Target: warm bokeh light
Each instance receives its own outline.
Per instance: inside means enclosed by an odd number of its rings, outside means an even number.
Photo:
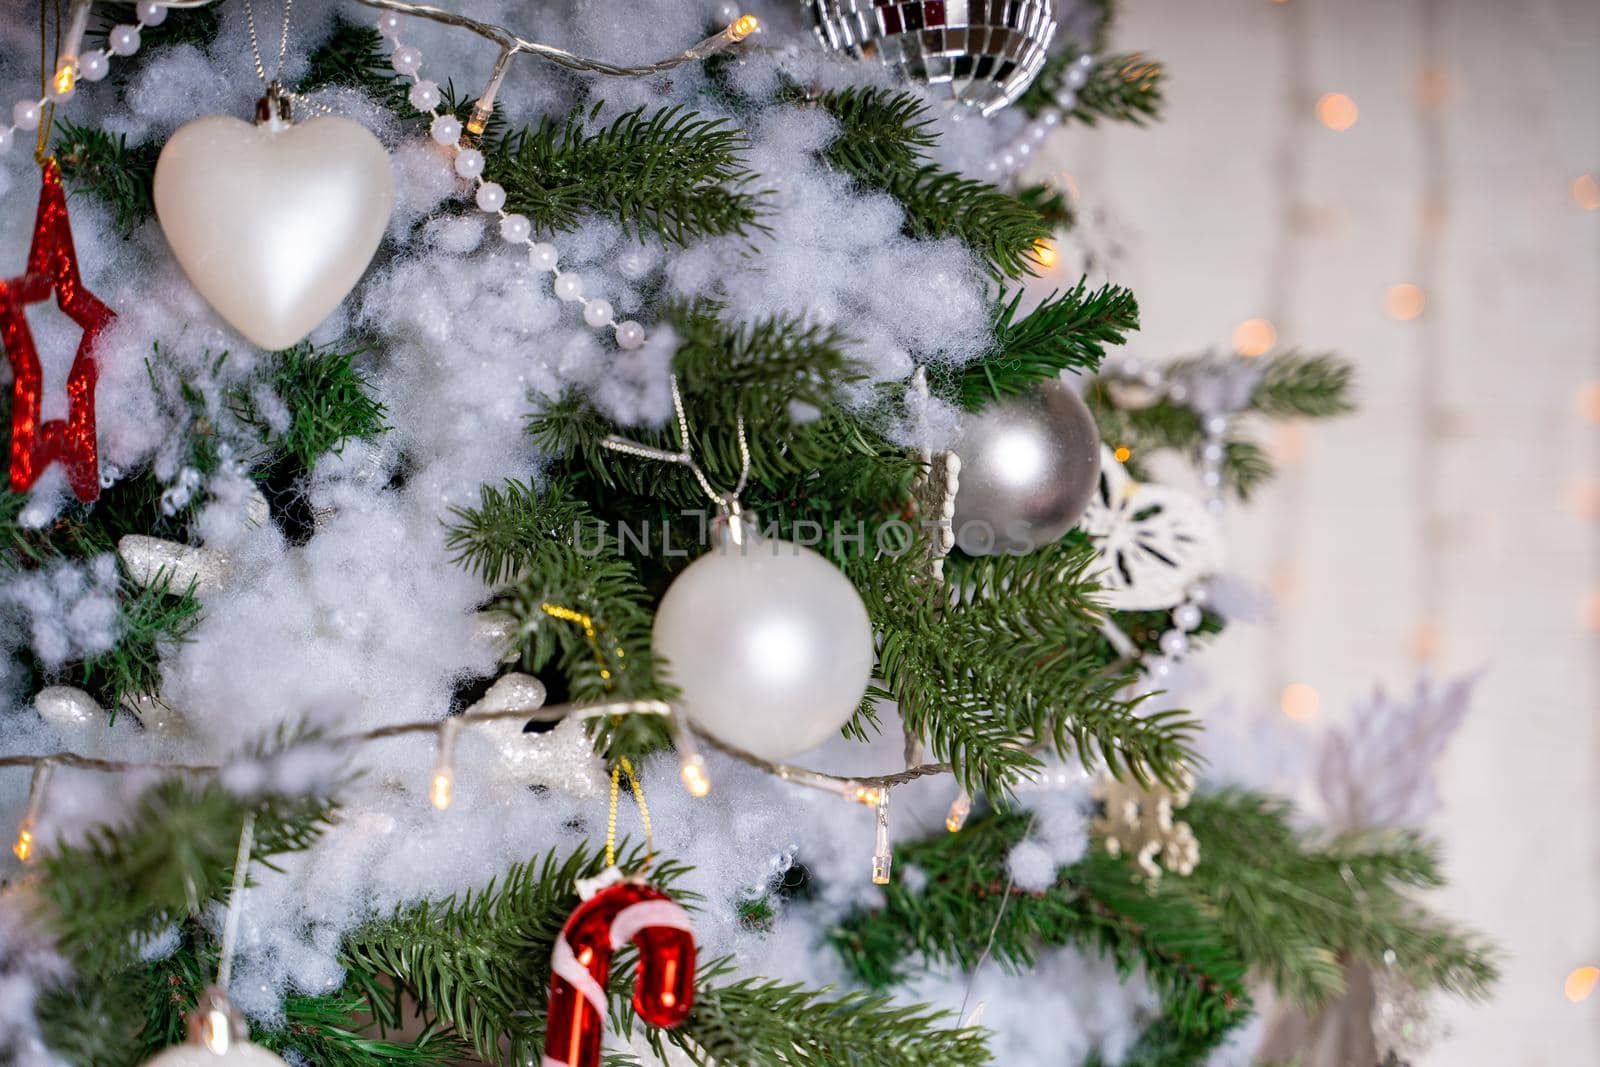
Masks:
[[[1580,412],[1585,419],[1592,422],[1600,422],[1600,382],[1589,382],[1580,388],[1578,404]]]
[[[1587,519],[1600,518],[1600,484],[1592,482],[1579,482],[1569,486],[1565,495],[1565,508],[1573,515]]]
[[[13,846],[13,853],[19,861],[28,862],[32,856],[33,848],[33,833],[26,828],[19,831],[17,839]]]
[[[1032,256],[1041,267],[1048,269],[1056,265],[1059,258],[1059,254],[1054,243],[1047,239],[1042,238],[1035,242],[1032,252]]]
[[[1572,196],[1579,207],[1586,211],[1600,210],[1600,183],[1593,174],[1586,173],[1575,179],[1572,184]]]
[[[1581,611],[1581,617],[1584,626],[1592,631],[1600,632],[1600,590],[1593,590],[1585,597]]]
[[[1316,715],[1320,708],[1320,696],[1310,685],[1303,683],[1293,683],[1285,688],[1280,699],[1280,707],[1285,715],[1297,721],[1305,721]]]
[[[1564,985],[1564,994],[1571,1003],[1578,1003],[1588,998],[1600,982],[1600,967],[1590,965],[1577,968],[1567,975]]]
[[[1386,292],[1384,302],[1386,312],[1395,320],[1406,321],[1415,319],[1421,315],[1425,307],[1426,299],[1424,292],[1419,286],[1411,283],[1401,283],[1391,286]]]
[[[1308,437],[1304,424],[1300,422],[1285,422],[1273,427],[1269,441],[1269,451],[1275,463],[1281,466],[1293,466],[1303,461],[1307,451]]]
[[[754,14],[743,14],[730,27],[731,34],[736,41],[742,41],[756,31],[760,25],[759,19]]]
[[[1125,445],[1118,445],[1114,451],[1114,457],[1118,462],[1125,463],[1131,458],[1132,453],[1130,448]]]
[[[52,77],[52,87],[56,96],[64,98],[71,94],[75,86],[77,75],[75,63],[71,62],[64,62]]]
[[[1347,95],[1342,93],[1326,93],[1318,101],[1316,107],[1317,118],[1329,129],[1340,132],[1350,129],[1356,122],[1360,112],[1354,101]]]
[[[1239,355],[1249,357],[1259,356],[1270,350],[1277,340],[1276,329],[1270,321],[1262,318],[1253,318],[1240,323],[1234,330],[1232,338],[1234,348]]]
[[[1438,656],[1443,642],[1442,629],[1435,623],[1424,621],[1416,626],[1411,636],[1410,645],[1410,653],[1414,662],[1425,663],[1435,660]]]
[[[1438,108],[1448,103],[1453,91],[1453,83],[1448,71],[1439,66],[1426,66],[1419,72],[1416,84],[1416,94],[1418,103],[1425,108]]]

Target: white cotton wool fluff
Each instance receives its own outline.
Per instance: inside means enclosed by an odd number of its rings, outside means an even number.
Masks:
[[[916,363],[961,364],[985,350],[993,286],[982,263],[958,242],[906,238],[900,206],[817,161],[838,127],[818,110],[775,102],[778,85],[892,84],[884,69],[826,55],[814,46],[795,4],[757,4],[768,46],[729,65],[730,92],[704,93],[705,73],[692,65],[655,79],[593,81],[520,58],[499,97],[514,124],[564,117],[591,84],[605,96],[602,124],[632,109],[683,105],[742,128],[751,189],[765,192],[759,229],[675,245],[595,215],[554,236],[562,268],[649,329],[643,348],[619,352],[474,210],[443,149],[357,93],[328,90],[317,101],[372,127],[393,158],[397,205],[378,261],[313,340],[333,343],[355,330],[367,349],[357,360],[391,430],[322,460],[303,487],[316,527],[300,540],[252,519],[253,482],[243,465],[259,442],[229,411],[229,392],[243,386],[274,426],[288,410],[258,384],[265,355],[244,342],[197,297],[151,219],[122,236],[107,206],[88,195],[70,202],[85,283],[119,314],[101,342],[98,405],[102,457],[110,469],[149,466],[168,482],[188,463],[183,437],[201,418],[233,459],[210,477],[193,536],[229,556],[232,584],[203,596],[203,616],[188,642],[165,654],[161,695],[182,724],[175,732],[140,731],[126,714],[115,728],[63,738],[39,721],[9,662],[1,679],[0,747],[8,751],[74,750],[167,761],[228,761],[227,787],[319,790],[359,768],[341,794],[341,817],[310,850],[255,867],[245,906],[234,996],[255,1017],[276,1020],[287,992],[325,993],[339,982],[339,940],[359,924],[419,901],[482,889],[513,864],[600,843],[605,804],[503,784],[465,760],[493,758],[484,740],[464,735],[454,806],[435,812],[423,794],[434,755],[431,737],[399,738],[361,751],[351,768],[319,748],[267,765],[233,759],[240,747],[287,724],[312,719],[335,733],[443,716],[458,682],[495,673],[499,652],[479,636],[472,617],[491,590],[451,560],[445,537],[451,508],[475,504],[481,484],[539,477],[546,461],[523,429],[530,413],[574,390],[624,425],[662,425],[671,412],[667,378],[677,338],[651,315],[659,298],[716,298],[736,321],[788,314],[841,331],[869,378],[855,396],[870,404],[873,384],[906,380]],[[694,866],[681,885],[704,896],[694,918],[705,958],[729,953],[741,970],[816,984],[850,982],[822,931],[854,909],[879,907],[884,894],[869,882],[874,813],[709,755],[712,795],[688,798],[669,758],[642,768],[660,853]],[[1151,1006],[1142,979],[1121,983],[1107,964],[1069,952],[1047,952],[1038,973],[1013,978],[987,963],[975,979],[1003,1064],[1063,1063],[1067,1051],[1126,1049]],[[248,52],[243,6],[228,4],[214,45],[151,51],[120,97],[110,83],[84,86],[67,108],[73,121],[125,135],[132,147],[156,143],[205,113],[249,117],[260,91]],[[609,60],[644,61],[697,41],[714,23],[710,0],[567,4],[531,25],[524,2],[475,0],[470,13]],[[22,642],[52,663],[106,647],[114,634],[107,559],[0,580],[6,651]],[[78,840],[94,823],[124,818],[150,777],[64,774],[54,779],[41,840]],[[1011,862],[1018,884],[1040,884],[1084,850],[1082,798],[1030,799],[1036,822]],[[423,76],[473,92],[487,78],[494,51],[469,33],[408,19],[404,39],[423,50]],[[21,928],[15,906],[0,900],[0,1032],[27,1035],[28,998],[59,970],[48,955],[6,954]],[[21,264],[39,180],[26,151],[0,157],[0,249]],[[894,789],[892,831],[897,845],[940,831],[954,786],[940,778]],[[1006,114],[994,122],[940,119],[940,162],[970,170],[1022,121]],[[903,766],[903,743],[886,714],[886,734],[866,746],[835,739],[804,760],[843,773],[876,773]],[[284,76],[292,82],[337,15],[366,17],[346,2],[298,0]],[[770,930],[742,925],[734,905],[775,885],[794,862],[810,872],[810,899],[780,901]],[[958,413],[934,397],[889,430],[905,447],[949,447]],[[30,32],[0,24],[0,100],[28,94]],[[52,382],[63,382],[77,333],[43,314],[37,334]],[[966,976],[933,973],[903,994],[958,1008]],[[30,514],[47,523],[66,502],[64,482],[52,471],[29,501]],[[26,798],[26,782],[0,777],[0,808],[14,820]],[[1042,1048],[1025,1038],[1043,1015],[1060,1020],[1058,1045]],[[623,805],[622,832],[640,840],[632,806]],[[896,876],[913,883],[926,875],[903,865]]]

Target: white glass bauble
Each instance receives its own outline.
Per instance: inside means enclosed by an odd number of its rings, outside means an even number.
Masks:
[[[255,125],[225,116],[209,116],[180,127],[162,150],[154,177],[154,202],[162,230],[190,281],[219,315],[249,340],[264,349],[285,349],[308,336],[349,293],[369,265],[387,226],[395,196],[389,154],[365,127],[341,117],[321,117],[292,125],[276,122]]]
[[[247,1042],[238,1042],[231,1045],[228,1051],[219,1055],[200,1045],[180,1045],[169,1048],[147,1061],[144,1067],[221,1067],[226,1064],[235,1067],[287,1067],[286,1061],[268,1050]]]
[[[1077,392],[1061,380],[1047,380],[1027,396],[995,402],[965,417],[956,451],[961,463],[953,526],[961,550],[976,555],[1027,553],[1058,540],[1078,521],[1098,486],[1101,446],[1094,419]]]
[[[664,676],[680,689],[682,710],[695,725],[718,740],[763,758],[779,761],[811,748],[835,734],[856,711],[868,685],[874,659],[873,631],[864,604],[852,584],[830,561],[811,549],[781,540],[761,540],[747,533],[744,545],[722,544],[684,570],[669,587],[654,618],[653,653],[665,660]]]

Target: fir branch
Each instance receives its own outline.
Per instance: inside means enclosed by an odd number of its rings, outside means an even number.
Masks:
[[[1138,305],[1129,290],[1109,285],[1089,292],[1086,279],[1064,292],[1052,293],[1019,321],[1016,317],[1025,293],[1020,289],[1008,300],[1003,292],[995,307],[994,346],[986,355],[953,371],[955,399],[964,409],[975,410],[995,400],[1028,392],[1039,381],[1057,377],[1062,370],[1096,372],[1108,346],[1123,345],[1127,332],[1138,329]]]
[[[386,431],[384,406],[367,393],[367,379],[353,366],[362,350],[336,348],[316,349],[307,341],[273,354],[262,382],[237,388],[228,395],[229,408],[241,422],[255,430],[271,455],[290,457],[301,469],[310,470],[322,455],[340,453],[348,440],[372,438]],[[288,410],[289,425],[277,428],[257,406],[253,389],[264,383]]]
[[[1385,953],[1393,952],[1393,966],[1418,988],[1441,988],[1464,995],[1481,996],[1497,976],[1491,951],[1476,938],[1456,930],[1418,908],[1406,891],[1442,883],[1436,849],[1409,831],[1385,831],[1340,838],[1321,846],[1307,843],[1294,829],[1287,803],[1235,790],[1196,795],[1184,813],[1202,844],[1202,863],[1183,884],[1251,961],[1269,977],[1281,992],[1314,1009],[1343,990],[1342,962],[1351,959],[1385,967]]]
[[[325,88],[340,87],[355,89],[372,97],[390,110],[402,116],[414,116],[415,110],[409,106],[408,96],[411,80],[395,71],[388,55],[388,46],[379,32],[371,26],[352,22],[341,15],[336,18],[332,32],[309,56],[305,74],[293,88],[297,93],[306,94]]]
[[[905,214],[904,231],[911,236],[932,239],[955,237],[984,258],[997,275],[1019,277],[1033,272],[1032,252],[1037,242],[1051,235],[1051,227],[1037,210],[983,182],[971,180],[928,163],[922,151],[934,143],[922,105],[907,93],[882,90],[845,90],[808,96],[791,92],[791,97],[820,107],[839,120],[840,133],[823,152],[823,160],[861,184],[887,193],[899,201]]]
[[[1354,410],[1353,389],[1354,369],[1352,365],[1329,354],[1305,354],[1289,351],[1268,358],[1261,377],[1251,397],[1250,410],[1272,418],[1302,417],[1325,418],[1347,414]]]
[[[153,141],[130,147],[125,136],[57,119],[54,150],[61,167],[62,176],[75,192],[86,192],[105,202],[112,209],[116,231],[125,238],[154,213],[153,178],[162,145]]]
[[[171,588],[169,575],[161,572],[149,585],[141,585],[123,575],[118,594],[117,640],[113,647],[81,662],[81,679],[84,689],[114,716],[137,697],[152,695],[159,691],[161,658],[174,645],[184,641],[200,620],[201,607],[192,586],[178,591]]]
[[[906,214],[904,228],[910,236],[929,239],[952,238],[960,240],[985,260],[996,274],[1015,279],[1034,273],[1033,251],[1038,242],[1051,236],[1052,228],[1038,212],[993,186],[929,165],[916,170],[897,170],[889,173],[880,187],[899,201]]]
[[[260,860],[309,847],[318,837],[330,814],[326,798],[263,795],[242,798],[229,792],[216,779],[199,780],[167,779],[145,790],[124,823],[93,828],[79,843],[62,845],[42,856],[39,893],[48,906],[45,920],[56,935],[58,947],[76,963],[79,972],[110,973],[133,963],[140,946],[190,914],[191,909],[222,895],[231,879],[241,826],[247,812],[255,812],[255,855]]]
[[[839,125],[839,133],[828,149],[828,160],[835,166],[857,176],[900,170],[913,170],[925,164],[924,152],[938,143],[923,102],[908,92],[880,87],[851,86],[840,90],[830,90],[812,97],[800,89],[790,89],[783,96],[787,99],[820,107],[834,117]]]
[[[990,1062],[982,1030],[954,1028],[951,1016],[919,1006],[899,1005],[885,995],[857,992],[833,995],[771,980],[745,979],[727,984],[719,982],[732,968],[728,961],[720,960],[701,966],[693,1013],[677,1030],[651,1032],[651,1041],[658,1053],[668,1041],[685,1051],[693,1064],[723,1067],[763,1067],[770,1064],[816,1067],[850,1064],[856,1067],[973,1067]]]
[[[1106,955],[1126,974],[1139,964],[1162,996],[1164,1017],[1179,1037],[1199,1050],[1212,1047],[1247,1014],[1249,1000],[1244,963],[1187,898],[1161,884],[1135,884],[1129,862],[1098,851],[1060,872],[1053,886],[1038,893],[1007,886],[1006,865],[1011,850],[1026,836],[1030,821],[1026,813],[988,814],[972,819],[960,833],[940,835],[899,849],[896,860],[925,874],[916,890],[904,879],[885,888],[882,906],[856,912],[830,933],[830,939],[857,977],[876,988],[905,979],[910,960],[971,970],[986,950],[1007,969],[1030,968],[1042,947],[1072,944]]]
[[[1071,202],[1065,193],[1053,185],[1041,183],[1023,187],[1014,193],[1017,199],[1040,214],[1055,232],[1069,230],[1076,226],[1077,216]]]
[[[935,758],[949,763],[968,792],[1000,794],[1040,761],[1032,750],[1043,747],[1061,756],[1172,780],[1192,756],[1194,721],[1175,711],[1144,715],[1122,693],[1133,680],[1128,667],[1111,668],[1101,653],[1093,597],[1097,584],[1087,575],[1095,556],[1085,541],[1074,537],[1021,556],[947,560],[950,599],[934,598],[912,568],[853,560],[848,567],[882,636],[877,674],[884,682],[877,694],[894,699],[909,729],[926,739]]]
[[[1063,117],[1092,126],[1103,120],[1143,125],[1158,118],[1164,105],[1165,72],[1160,63],[1138,53],[1105,56],[1095,62],[1084,85],[1075,92],[1075,104]],[[1017,104],[1034,117],[1046,109],[1059,107],[1058,98],[1067,87],[1066,75],[1083,51],[1071,45],[1056,50]]]
[[[1245,499],[1273,476],[1274,470],[1266,451],[1243,432],[1248,418],[1333,417],[1353,409],[1354,370],[1348,362],[1327,354],[1304,354],[1288,351],[1256,358],[1259,377],[1232,434],[1224,443],[1223,473],[1229,487]],[[1129,446],[1136,459],[1164,449],[1194,453],[1206,439],[1201,418],[1191,407],[1163,398],[1144,408],[1121,408],[1104,382],[1094,382],[1085,395],[1105,439]],[[1236,358],[1207,354],[1173,361],[1162,369],[1167,382],[1181,382]]]
[[[651,234],[678,246],[706,236],[744,235],[759,226],[759,196],[748,189],[755,176],[743,164],[740,154],[746,143],[742,132],[720,119],[705,118],[676,106],[648,113],[642,108],[619,115],[609,126],[593,127],[603,104],[597,103],[587,114],[576,110],[562,120],[548,119],[485,146],[487,176],[506,188],[507,210],[527,216],[539,230],[559,232],[574,229],[586,214],[597,211],[615,218],[635,237]]]

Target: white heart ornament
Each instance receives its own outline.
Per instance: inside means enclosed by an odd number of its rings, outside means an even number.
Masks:
[[[175,256],[194,287],[219,315],[252,343],[269,350],[287,348],[308,336],[350,292],[372,259],[387,227],[395,198],[389,154],[365,127],[341,117],[321,117],[291,125],[280,122],[252,124],[228,116],[207,116],[182,126],[163,147],[153,180],[156,214]]]

